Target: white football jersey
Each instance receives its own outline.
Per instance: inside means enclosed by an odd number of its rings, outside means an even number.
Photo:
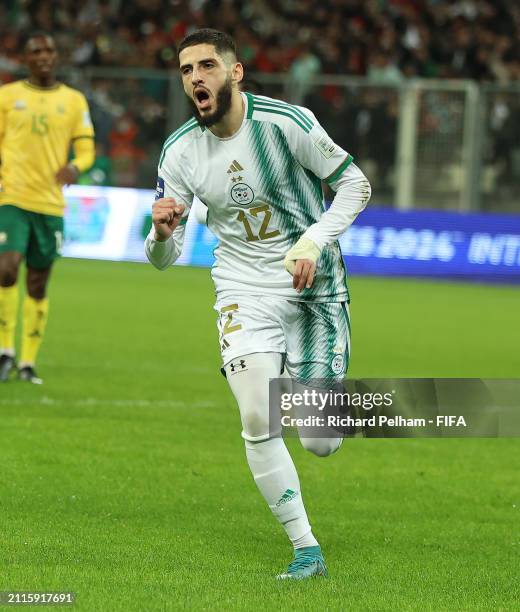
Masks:
[[[333,184],[351,163],[352,157],[332,141],[309,110],[267,97],[242,93],[246,111],[241,127],[231,138],[218,138],[209,129],[201,128],[194,118],[185,123],[166,140],[159,162],[157,197],[171,197],[187,206],[186,219],[195,195],[208,207],[207,225],[219,240],[212,273],[217,292],[273,294],[299,300],[328,301],[344,301],[348,299],[344,265],[338,242],[334,242],[324,248],[317,263],[314,285],[298,294],[292,287],[292,277],[284,268],[283,261],[286,254],[309,226],[318,222],[325,209],[321,183],[322,178]],[[173,234],[176,244],[183,240],[184,227],[180,226]]]

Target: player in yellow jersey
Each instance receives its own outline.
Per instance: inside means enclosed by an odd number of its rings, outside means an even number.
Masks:
[[[29,74],[28,79],[0,86],[0,381],[8,381],[15,371],[15,333],[18,305],[18,275],[21,262],[25,259],[27,268],[26,281],[26,294],[23,305],[22,339],[18,367],[18,379],[41,384],[35,372],[35,362],[46,324],[48,309],[46,290],[53,262],[59,255],[63,237],[64,199],[61,186],[75,182],[81,172],[87,170],[94,162],[94,133],[86,100],[82,93],[56,81],[54,74],[57,53],[53,38],[45,33],[34,33],[28,37],[25,47],[25,59]],[[69,152],[72,146],[73,156],[69,162]]]

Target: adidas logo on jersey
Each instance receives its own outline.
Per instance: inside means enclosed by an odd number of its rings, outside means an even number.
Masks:
[[[243,168],[239,163],[238,161],[234,160],[233,161],[227,171],[228,174],[233,174],[231,173],[239,172],[243,170]]]

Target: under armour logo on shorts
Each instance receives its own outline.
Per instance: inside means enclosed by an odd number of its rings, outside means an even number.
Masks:
[[[236,362],[231,362],[230,365],[231,372],[235,372],[237,368],[244,369],[246,369],[246,365],[245,360],[241,359],[239,362],[235,363]]]

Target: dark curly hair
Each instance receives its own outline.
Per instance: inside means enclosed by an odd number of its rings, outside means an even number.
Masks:
[[[232,37],[226,33],[218,30],[208,28],[204,28],[195,31],[184,38],[178,48],[178,55],[185,48],[201,44],[209,44],[214,46],[217,54],[221,56],[225,53],[231,53],[236,60],[237,55],[236,46]]]

